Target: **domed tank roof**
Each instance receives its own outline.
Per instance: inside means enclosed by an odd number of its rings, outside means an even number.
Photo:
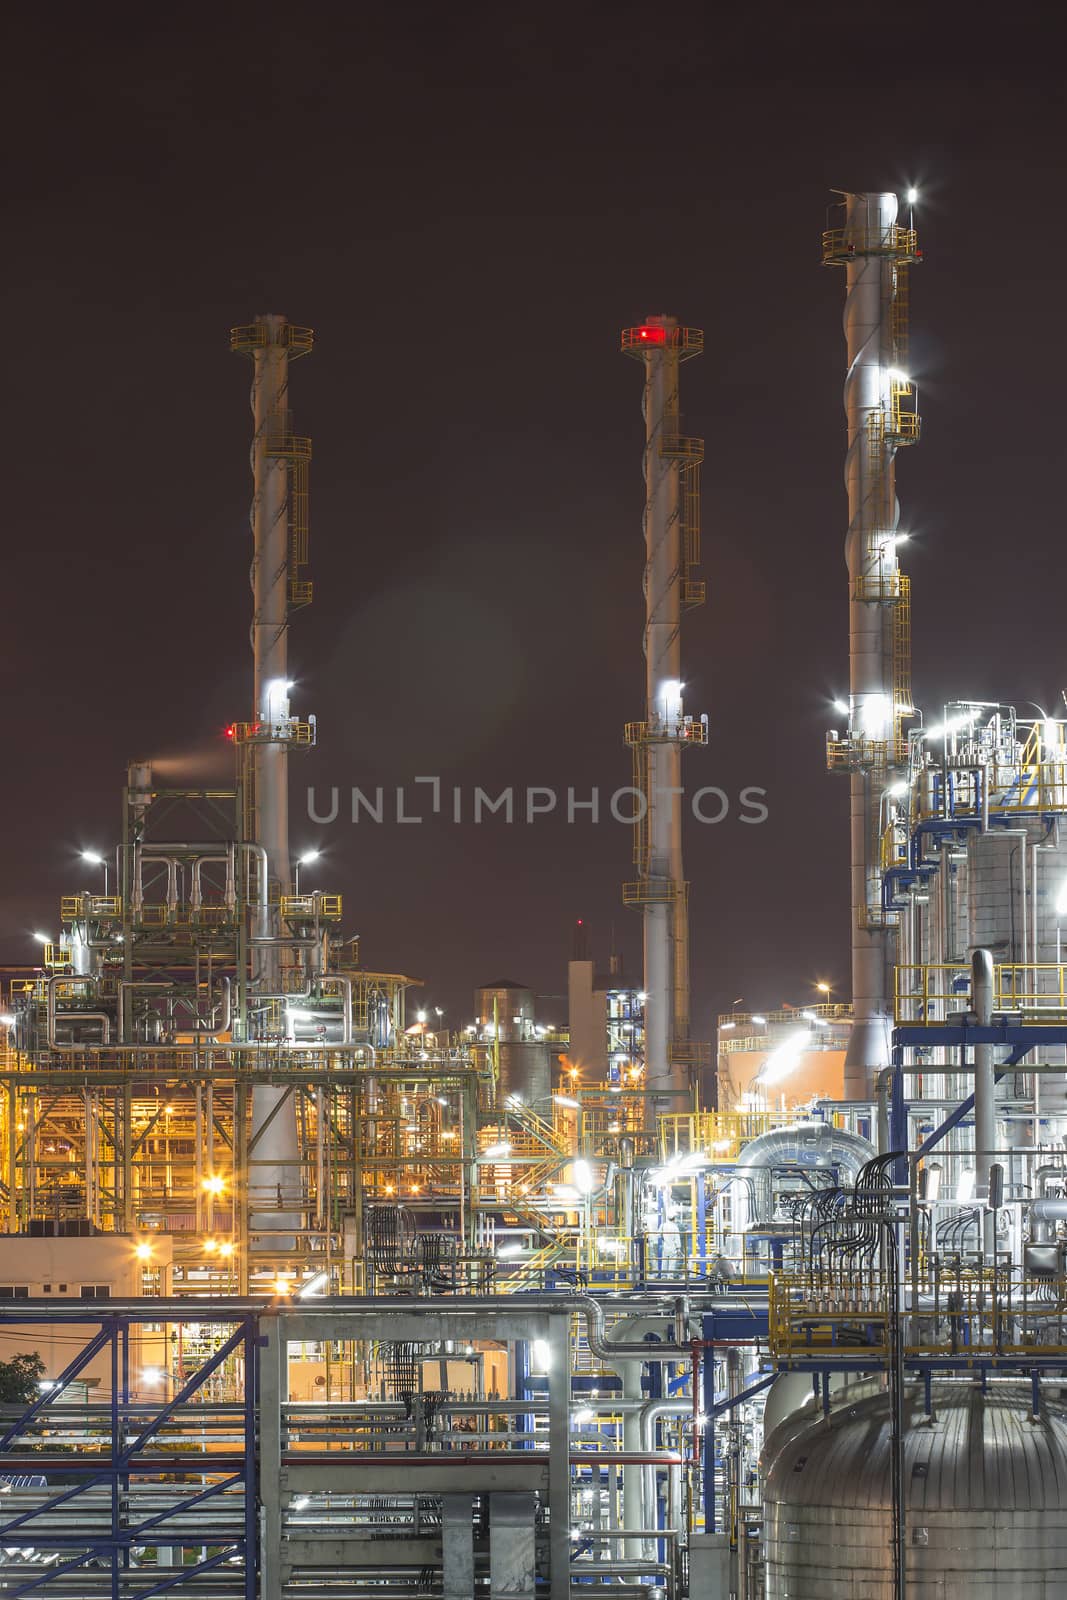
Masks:
[[[1067,1593],[1067,1411],[1058,1393],[1043,1395],[1040,1419],[1030,1418],[1030,1386],[995,1382],[984,1394],[978,1385],[946,1382],[933,1386],[933,1419],[922,1414],[921,1391],[908,1391],[904,1448],[905,1512],[909,1600],[968,1600],[975,1595],[1043,1597]],[[849,1400],[825,1420],[799,1414],[785,1420],[769,1437],[764,1449],[767,1600],[892,1600],[891,1434],[887,1394],[883,1390]]]
[[[909,1507],[942,1509],[1023,1507],[1030,1510],[1055,1509],[1067,1516],[1067,1412],[1059,1400],[1045,1405],[1040,1421],[1030,1419],[1030,1387],[997,1384],[984,1393],[979,1386],[963,1383],[933,1387],[933,1420],[923,1416],[920,1391],[910,1392],[906,1409],[905,1464]],[[783,1493],[793,1505],[820,1504],[831,1490],[841,1504],[891,1506],[890,1424],[885,1392],[855,1400],[832,1412],[829,1419],[789,1418],[766,1440],[764,1463],[768,1490]]]

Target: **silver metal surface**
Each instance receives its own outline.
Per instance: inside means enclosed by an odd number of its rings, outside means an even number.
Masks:
[[[490,1497],[490,1600],[535,1600],[536,1576],[535,1549],[535,1523],[537,1500],[533,1494],[494,1492]]]
[[[749,1142],[739,1153],[735,1174],[735,1231],[742,1232],[746,1226],[770,1222],[773,1202],[773,1172],[777,1167],[786,1166],[814,1170],[836,1169],[846,1181],[854,1180],[861,1167],[875,1155],[873,1146],[861,1137],[823,1122],[809,1120],[787,1128],[770,1130]]]
[[[869,431],[872,420],[888,406],[892,357],[891,310],[895,287],[894,266],[886,254],[869,247],[889,240],[897,217],[897,197],[894,193],[845,194],[845,232],[857,251],[846,267],[845,334],[848,348],[844,398],[848,435],[845,473],[849,518],[845,549],[850,588],[850,735],[876,744],[891,740],[893,727],[892,608],[873,598],[870,587],[892,582],[898,568],[893,540],[900,514],[895,492],[893,447]],[[878,836],[881,796],[887,779],[875,771],[853,770],[850,776],[853,1024],[845,1061],[845,1098],[871,1098],[877,1072],[889,1065],[890,993],[887,934],[880,917],[880,861],[870,842]]]
[[[442,1536],[443,1549],[442,1562],[443,1600],[468,1600],[474,1591],[473,1496],[469,1494],[446,1493],[441,1496]]]
[[[904,1473],[907,1514],[907,1579],[909,1600],[1049,1600],[1067,1594],[1067,1411],[1059,1397],[1045,1398],[1040,1419],[1030,1420],[1030,1386],[995,1382],[985,1395],[976,1385],[959,1382],[933,1386],[933,1420],[922,1414],[921,1391],[908,1394]],[[893,1590],[890,1423],[887,1396],[879,1392],[850,1403],[826,1419],[788,1418],[768,1439],[764,1451],[766,1600],[890,1600]]]

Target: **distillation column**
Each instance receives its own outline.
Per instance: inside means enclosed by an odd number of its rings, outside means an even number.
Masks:
[[[823,263],[846,267],[845,333],[848,365],[843,395],[848,439],[845,472],[849,519],[845,548],[849,585],[850,637],[849,728],[844,741],[832,736],[827,749],[830,768],[850,776],[852,1028],[845,1064],[845,1097],[865,1100],[873,1097],[877,1073],[890,1065],[893,935],[882,907],[880,846],[883,797],[908,753],[904,720],[911,715],[909,589],[897,559],[899,511],[895,487],[896,449],[918,439],[918,417],[908,404],[914,392],[907,374],[907,268],[919,259],[913,230],[898,225],[896,194],[844,194],[844,227],[823,234]]]
[[[681,436],[677,379],[680,361],[701,353],[704,338],[699,330],[681,328],[673,317],[653,316],[639,327],[623,330],[621,351],[641,361],[644,371],[643,411],[646,429],[644,472],[646,714],[644,722],[627,724],[626,739],[634,751],[636,810],[634,857],[638,878],[624,886],[624,902],[641,908],[643,912],[646,1091],[677,1096],[689,1091],[693,1051],[690,1041],[687,883],[683,871],[681,755],[684,745],[706,742],[706,722],[683,715],[681,664],[681,622],[684,609],[704,601],[704,585],[689,576],[699,557],[699,467],[703,452],[702,441]],[[683,1109],[681,1101],[649,1099],[649,1116],[659,1109]]]
[[[251,325],[231,330],[231,350],[252,356],[253,378],[251,397],[254,431],[251,459],[254,487],[250,521],[253,533],[251,642],[254,660],[252,721],[244,727],[245,834],[266,853],[268,903],[257,906],[253,927],[252,981],[256,995],[278,997],[285,987],[285,964],[273,908],[291,889],[288,813],[288,754],[300,727],[290,717],[288,666],[288,622],[291,609],[310,600],[310,585],[296,577],[306,555],[306,464],[310,457],[310,441],[293,433],[288,405],[289,361],[311,351],[312,330],[292,325],[281,315],[264,315]],[[281,1202],[301,1195],[295,1102],[282,1088],[257,1085],[252,1096],[252,1174],[248,1183],[254,1233],[256,1220],[276,1235],[281,1228],[297,1225],[298,1215],[278,1211]],[[253,1243],[266,1250],[291,1247],[288,1238],[262,1235]],[[256,1201],[267,1209],[256,1219]]]

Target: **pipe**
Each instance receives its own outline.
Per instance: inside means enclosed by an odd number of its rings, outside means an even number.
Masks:
[[[338,988],[342,998],[343,1032],[342,1045],[352,1044],[353,1028],[352,983],[351,978],[337,974],[321,974],[317,981],[319,989]]]
[[[988,1200],[990,1171],[995,1156],[996,1134],[995,1111],[995,1079],[993,1063],[993,1047],[987,1043],[974,1046],[974,1134],[976,1158],[976,1200]],[[976,949],[972,955],[972,1006],[979,1026],[990,1026],[993,1014],[994,967],[991,953],[986,949]],[[987,1262],[995,1257],[995,1217],[987,1205],[983,1215],[983,1251]]]
[[[143,903],[143,884],[141,867],[144,860],[178,863],[186,857],[193,858],[194,884],[199,885],[198,860],[224,860],[219,854],[220,840],[199,842],[181,841],[153,841],[150,855],[143,855],[143,844],[133,844],[132,903],[137,908]],[[266,852],[263,846],[254,842],[245,842],[240,845],[241,853],[255,857],[257,872],[257,894],[253,906],[260,908],[269,904],[268,866]],[[237,848],[232,842],[228,848]]]
[[[211,1299],[212,1321],[236,1320],[254,1311],[265,1316],[335,1319],[339,1313],[372,1318],[384,1312],[413,1313],[421,1318],[433,1315],[470,1318],[495,1314],[518,1320],[526,1313],[535,1318],[541,1313],[584,1313],[590,1297],[549,1293],[531,1299],[515,1294],[488,1296],[436,1296],[374,1295],[318,1297],[290,1305],[267,1296],[222,1296]],[[119,1298],[108,1301],[108,1314],[130,1315],[135,1321],[191,1320],[193,1302],[186,1298]],[[29,1305],[51,1306],[57,1320],[86,1320],[85,1302],[47,1297]],[[700,1313],[738,1311],[738,1296],[701,1296],[697,1308]],[[651,1315],[661,1297],[627,1294],[627,1304]],[[0,1300],[0,1324],[4,1323],[9,1308],[17,1320],[25,1320],[26,1301],[10,1302]],[[746,1295],[744,1305],[766,1308],[766,1296]],[[668,1347],[644,1345],[641,1349],[658,1357]],[[678,1360],[677,1352],[670,1351],[669,1359]],[[686,1359],[692,1355],[687,1346]]]
[[[46,1039],[48,1048],[59,1053],[69,1053],[88,1048],[101,1048],[99,1044],[93,1046],[77,1043],[60,1043],[56,1038],[56,1025],[59,1020],[73,1021],[86,1020],[99,1021],[102,1025],[103,1045],[109,1046],[111,1021],[107,1013],[100,1011],[82,1011],[57,1013],[55,996],[56,986],[61,983],[70,986],[95,986],[96,980],[91,974],[53,974],[46,981]]]
[[[692,1414],[692,1396],[681,1399],[661,1399],[649,1401],[640,1412],[641,1447],[644,1454],[655,1459],[655,1426],[658,1419],[664,1417],[686,1417]],[[642,1526],[655,1526],[657,1522],[655,1479],[655,1465],[648,1465],[641,1468]]]
[[[862,1166],[876,1153],[868,1140],[824,1122],[811,1121],[798,1123],[788,1128],[770,1130],[751,1141],[740,1151],[734,1176],[746,1180],[738,1193],[745,1195],[750,1214],[746,1219],[743,1205],[739,1203],[735,1231],[742,1234],[753,1224],[764,1224],[772,1221],[773,1201],[772,1175],[775,1167],[784,1165],[820,1170],[836,1167],[854,1182]]]
[[[224,900],[227,907],[232,908],[236,902],[234,844],[230,843],[225,855],[218,854],[198,856],[193,862],[192,871],[191,906],[199,907],[202,900],[202,869],[205,864],[224,864],[226,868],[224,891]]]
[[[893,1068],[887,1068],[877,1073],[876,1088],[877,1115],[876,1119],[877,1135],[877,1150],[879,1154],[888,1154],[891,1148],[889,1099],[893,1078]]]
[[[606,1335],[604,1306],[590,1296],[580,1295],[573,1298],[572,1306],[582,1314],[586,1324],[586,1337],[589,1348],[598,1360],[610,1362],[618,1358],[636,1357],[641,1360],[660,1362],[691,1358],[691,1344],[687,1341],[650,1343],[642,1340],[630,1341],[609,1339]],[[627,1307],[631,1307],[635,1297],[627,1295]],[[730,1306],[736,1310],[738,1302],[731,1299]],[[664,1312],[664,1321],[669,1319]]]
[[[1067,1198],[1043,1198],[1033,1200],[1030,1205],[1029,1214],[1034,1221],[1041,1223],[1059,1222],[1067,1220]]]
[[[1011,950],[1011,962],[1021,961],[1025,965],[1029,943],[1028,930],[1028,901],[1026,875],[1026,854],[1029,835],[1026,827],[1010,828],[1006,827],[998,830],[998,837],[1015,837],[1019,838],[1021,891],[1020,902],[1021,944],[1021,958],[1013,935]],[[1012,901],[1012,919],[1014,936],[1014,900],[1015,886],[1011,860],[1014,850],[1009,857],[1009,891]]]

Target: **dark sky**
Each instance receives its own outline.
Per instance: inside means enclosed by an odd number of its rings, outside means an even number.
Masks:
[[[552,5],[21,8],[5,20],[5,714],[3,960],[27,959],[33,926],[55,927],[57,896],[93,881],[76,847],[114,845],[125,761],[223,750],[219,729],[249,706],[248,369],[228,353],[228,326],[274,309],[317,329],[317,352],[294,369],[291,398],[300,429],[314,435],[311,568],[318,599],[290,629],[298,708],[318,713],[321,746],[293,771],[293,845],[327,847],[317,886],[339,888],[368,963],[423,975],[430,999],[465,1021],[471,986],[505,974],[558,994],[575,916],[636,955],[639,919],[618,904],[631,841],[615,823],[315,827],[304,817],[304,786],[394,785],[435,773],[449,786],[599,785],[605,797],[630,779],[621,723],[642,713],[640,370],[617,355],[618,329],[659,310],[706,329],[707,354],[682,372],[687,430],[705,437],[704,545],[709,604],[685,626],[687,709],[711,714],[711,749],[688,757],[688,782],[768,788],[769,822],[689,827],[695,1018],[703,1026],[737,994],[760,1006],[809,997],[814,976],[847,980],[846,786],[822,770],[828,697],[846,685],[841,278],[817,264],[830,188],[920,188],[924,264],[913,276],[913,346],[925,435],[898,472],[914,598],[916,697],[1058,701],[1063,661],[1064,175],[1063,75],[1052,7],[594,6]]]

